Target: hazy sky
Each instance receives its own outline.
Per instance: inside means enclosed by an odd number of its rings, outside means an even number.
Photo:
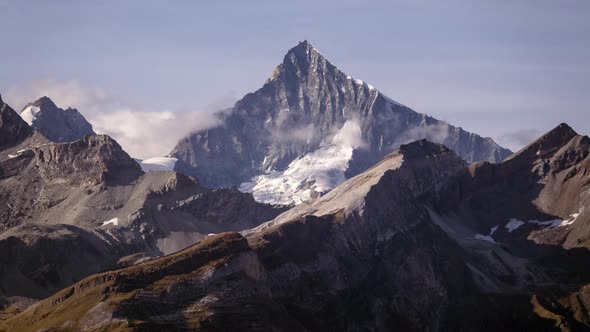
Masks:
[[[334,64],[350,75],[368,82],[390,97],[412,108],[485,136],[490,136],[513,150],[561,122],[569,122],[579,133],[590,134],[590,0],[480,1],[474,0],[336,1],[52,1],[0,0],[0,29],[2,37],[0,91],[5,101],[17,108],[40,94],[47,94],[63,107],[73,106],[89,117],[97,127],[112,127],[109,132],[135,155],[163,154],[170,150],[179,133],[189,132],[187,122],[194,122],[196,127],[210,125],[211,118],[194,114],[229,106],[244,94],[260,87],[289,48],[306,38]],[[169,135],[168,140],[152,139],[151,146],[142,148],[142,141],[160,135]],[[181,130],[174,130],[173,121],[185,124]]]

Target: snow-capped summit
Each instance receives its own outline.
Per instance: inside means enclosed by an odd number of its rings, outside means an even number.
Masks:
[[[48,139],[55,142],[65,142],[74,141],[90,134],[95,134],[90,123],[76,109],[70,108],[65,109],[60,108],[49,98],[45,96],[33,102],[26,105],[20,114],[23,120]]]
[[[317,191],[320,179],[339,179],[335,185],[367,169],[402,144],[425,138],[433,142],[445,144],[468,162],[484,160],[498,162],[510,155],[510,151],[499,146],[491,139],[482,137],[415,111],[393,100],[371,85],[348,75],[332,64],[307,41],[303,41],[288,51],[283,60],[275,69],[262,88],[246,95],[231,108],[218,114],[221,124],[216,127],[195,132],[181,140],[170,155],[178,159],[174,169],[195,177],[205,185],[213,187],[239,186],[244,190],[253,191],[255,196],[267,202],[273,202],[267,193],[273,192],[274,202],[299,202],[310,193],[314,183]],[[356,139],[361,143],[340,156],[346,160],[337,168],[318,166],[337,135],[347,123],[354,123],[361,135]],[[303,176],[313,169],[313,179]]]

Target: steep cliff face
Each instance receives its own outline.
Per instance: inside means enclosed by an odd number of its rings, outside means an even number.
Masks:
[[[56,142],[71,142],[82,138],[87,135],[93,135],[94,133],[92,126],[78,110],[72,108],[62,109],[56,106],[54,102],[46,96],[26,105],[19,115],[34,129],[51,141]]]
[[[305,40],[289,51],[282,62],[261,89],[246,95],[231,109],[219,113],[222,124],[214,128],[194,133],[180,141],[171,154],[178,159],[177,169],[198,178],[204,184],[212,187],[235,186],[247,183],[242,189],[251,191],[263,201],[287,203],[299,203],[302,199],[273,198],[271,191],[283,192],[292,197],[305,190],[324,192],[345,180],[365,170],[402,144],[423,138],[446,145],[469,162],[483,160],[498,162],[511,154],[490,139],[481,137],[417,112],[392,100],[370,85],[347,75],[334,66]],[[299,175],[295,184],[278,185],[282,180],[273,181],[274,177]],[[343,160],[333,165],[326,165],[326,160],[335,158]],[[313,174],[305,174],[304,169],[311,169]],[[304,200],[311,198],[307,193]]]

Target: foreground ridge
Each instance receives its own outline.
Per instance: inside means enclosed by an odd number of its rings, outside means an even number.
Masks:
[[[590,270],[578,263],[589,258],[587,199],[590,188],[590,140],[585,136],[568,134],[567,128],[559,127],[530,146],[544,146],[540,155],[521,152],[502,163],[477,162],[469,165],[448,147],[422,140],[402,145],[369,169],[347,180],[326,195],[294,207],[263,224],[241,232],[214,235],[180,252],[123,269],[98,274],[81,281],[2,323],[5,329],[61,327],[103,329],[229,329],[252,330],[401,329],[412,331],[435,330],[495,330],[508,326],[514,330],[583,330],[590,326],[585,300],[590,279]]]

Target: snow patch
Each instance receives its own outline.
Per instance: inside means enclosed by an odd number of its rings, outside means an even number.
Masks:
[[[475,234],[474,238],[478,240],[487,241],[492,243],[496,243],[492,236],[498,228],[499,226],[498,224],[490,229],[490,234],[488,235],[484,235],[477,233]]]
[[[119,225],[119,221],[117,217],[114,218],[103,222],[102,226],[112,225],[117,226]]]
[[[40,108],[36,106],[29,106],[23,110],[20,114],[21,118],[30,125],[37,119],[37,116],[40,110]]]
[[[517,224],[515,223],[520,223],[515,229],[526,223],[537,224],[535,225],[543,226],[547,228],[553,228],[566,226],[571,225],[575,222],[581,213],[582,212],[571,214],[569,219],[564,220],[560,219],[556,219],[547,221],[543,221],[531,220],[524,222],[520,220],[515,219],[511,219],[509,223],[506,225],[506,229],[512,223]]]
[[[496,243],[492,236],[479,234],[477,234],[479,233],[475,234],[475,239],[480,240],[487,241],[492,243]]]
[[[252,193],[256,201],[264,203],[291,205],[298,204],[311,199],[314,192],[324,193],[334,188],[346,180],[344,173],[348,168],[348,163],[352,158],[353,150],[364,145],[360,126],[354,121],[347,121],[337,134],[333,138],[331,143],[322,145],[318,149],[292,161],[284,171],[271,171],[255,177],[249,182],[241,183],[239,191]]]
[[[17,151],[16,150],[16,154],[8,154],[8,159],[10,159],[18,157],[24,152],[28,149],[22,149]]]
[[[375,87],[359,79],[355,79],[350,76],[347,76],[347,80],[351,80],[358,85],[365,86],[370,90],[376,90]]]
[[[163,157],[154,157],[156,158],[151,158],[139,161],[141,167],[144,172],[155,171],[173,171],[175,165],[178,160],[177,158]]]
[[[510,220],[505,226],[505,227],[510,233],[517,229],[521,226],[525,224],[523,221],[515,219],[510,219]]]

